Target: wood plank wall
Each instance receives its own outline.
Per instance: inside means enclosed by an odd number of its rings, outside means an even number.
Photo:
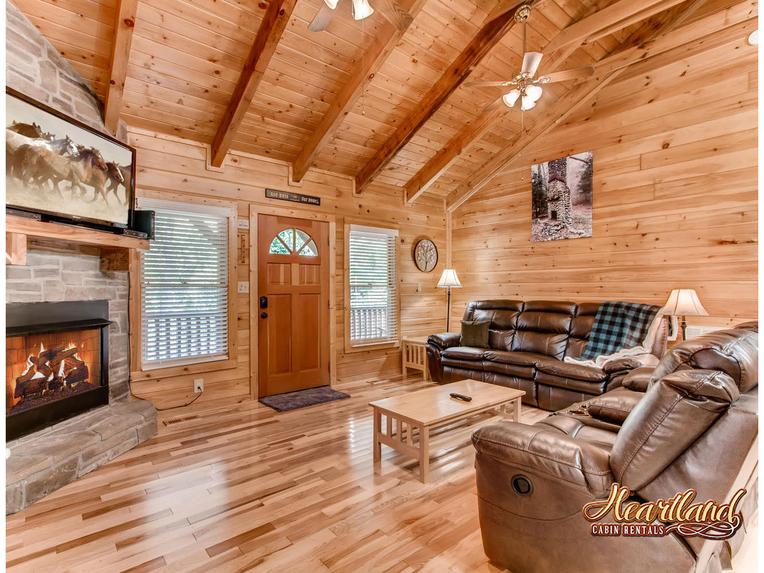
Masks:
[[[246,154],[231,154],[222,172],[205,168],[205,147],[194,142],[130,127],[129,143],[137,148],[137,193],[184,194],[191,203],[208,198],[232,200],[236,203],[239,219],[248,220],[250,203],[333,214],[337,217],[337,285],[337,378],[339,382],[394,375],[400,372],[400,352],[396,349],[344,353],[343,345],[344,327],[342,311],[343,307],[344,223],[346,219],[356,222],[398,227],[400,235],[401,330],[405,335],[423,335],[442,330],[445,322],[445,293],[435,286],[445,262],[446,233],[443,200],[424,200],[413,207],[404,206],[400,190],[378,186],[371,188],[361,197],[353,197],[350,178],[324,172],[310,171],[299,186],[288,186],[287,164]],[[234,397],[248,398],[250,390],[249,339],[249,294],[238,294],[236,300],[238,354],[236,369],[134,382],[133,393],[149,398],[161,407],[183,403],[193,397],[193,378],[204,377],[206,390],[201,400],[208,401]],[[411,257],[412,245],[419,237],[433,238],[442,253],[439,265],[433,272],[425,274],[416,270]],[[308,207],[264,198],[264,187],[321,196],[321,207]],[[244,253],[237,269],[239,281],[249,281],[248,253]],[[249,230],[239,229],[239,248],[249,249]]]
[[[695,288],[711,317],[687,320],[691,324],[723,325],[757,317],[757,74],[755,50],[742,37],[723,45],[697,52],[687,58],[665,57],[639,64],[601,93],[594,103],[558,127],[522,157],[518,168],[503,173],[453,214],[453,263],[466,287],[455,292],[455,313],[460,314],[468,300],[493,298],[546,299],[582,301],[625,300],[663,304],[672,288]],[[530,164],[589,150],[594,151],[593,238],[530,243],[531,201]]]

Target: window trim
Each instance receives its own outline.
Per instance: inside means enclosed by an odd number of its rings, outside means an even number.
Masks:
[[[228,217],[228,346],[225,356],[202,357],[176,361],[170,364],[152,365],[143,365],[141,331],[142,333],[141,272],[141,256],[139,252],[131,251],[130,262],[130,325],[129,332],[131,353],[130,360],[131,377],[134,381],[149,380],[187,374],[195,374],[236,368],[238,348],[237,341],[237,278],[238,274],[237,237],[237,211],[236,204],[230,201],[203,199],[198,203],[190,202],[188,198],[173,195],[170,199],[166,193],[158,196],[141,196],[136,199],[136,209],[156,209],[160,208],[199,213],[212,213]]]
[[[365,221],[354,221],[346,218],[344,226],[344,238],[343,267],[344,282],[343,303],[344,349],[346,353],[351,353],[395,348],[399,348],[401,344],[401,277],[400,273],[401,265],[400,228],[396,226],[372,223]],[[397,313],[395,318],[397,329],[397,339],[383,342],[353,342],[350,338],[350,274],[349,270],[350,232],[351,227],[357,227],[375,230],[394,231],[396,235],[395,245],[396,287]]]

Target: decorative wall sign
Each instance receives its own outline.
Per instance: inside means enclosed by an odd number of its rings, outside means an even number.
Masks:
[[[120,227],[128,227],[134,195],[135,150],[119,141],[24,95],[9,88],[6,92],[6,205],[13,207],[65,219],[85,221]]]
[[[436,267],[438,260],[438,251],[436,246],[432,240],[428,239],[422,239],[415,244],[413,256],[416,267],[423,272],[430,272]]]
[[[288,201],[312,205],[319,206],[321,201],[320,197],[285,191],[268,188],[265,188],[265,194],[266,198]]]
[[[586,237],[592,237],[592,196],[593,162],[592,152],[584,152],[532,166],[532,241],[544,241]]]

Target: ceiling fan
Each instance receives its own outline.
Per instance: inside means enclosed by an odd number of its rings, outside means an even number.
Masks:
[[[538,78],[534,78],[544,54],[540,52],[530,52],[526,50],[527,21],[530,15],[531,7],[527,4],[518,8],[515,14],[515,21],[523,25],[523,59],[520,72],[510,80],[504,81],[483,81],[467,82],[465,86],[478,87],[509,87],[513,88],[502,96],[503,103],[511,108],[519,101],[521,111],[528,111],[534,107],[543,94],[542,84],[567,81],[589,76],[594,73],[594,66],[589,66],[547,74]]]
[[[324,0],[324,4],[313,19],[308,25],[308,29],[313,32],[317,32],[325,30],[328,26],[332,19],[333,13],[337,6],[340,0]],[[374,11],[368,0],[352,0],[352,16],[354,20],[362,20],[372,15]]]

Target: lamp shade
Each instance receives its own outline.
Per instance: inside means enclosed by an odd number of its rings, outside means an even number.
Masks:
[[[708,316],[708,313],[701,303],[694,289],[673,289],[663,310],[664,314],[675,316]]]
[[[503,99],[504,104],[511,108],[514,106],[521,94],[519,90],[514,89],[502,96],[502,101]]]
[[[453,269],[444,269],[444,270],[437,285],[440,288],[461,288],[462,286],[457,275],[456,271]]]
[[[354,20],[361,20],[366,18],[372,15],[374,11],[370,4],[368,0],[352,0],[352,15]]]

